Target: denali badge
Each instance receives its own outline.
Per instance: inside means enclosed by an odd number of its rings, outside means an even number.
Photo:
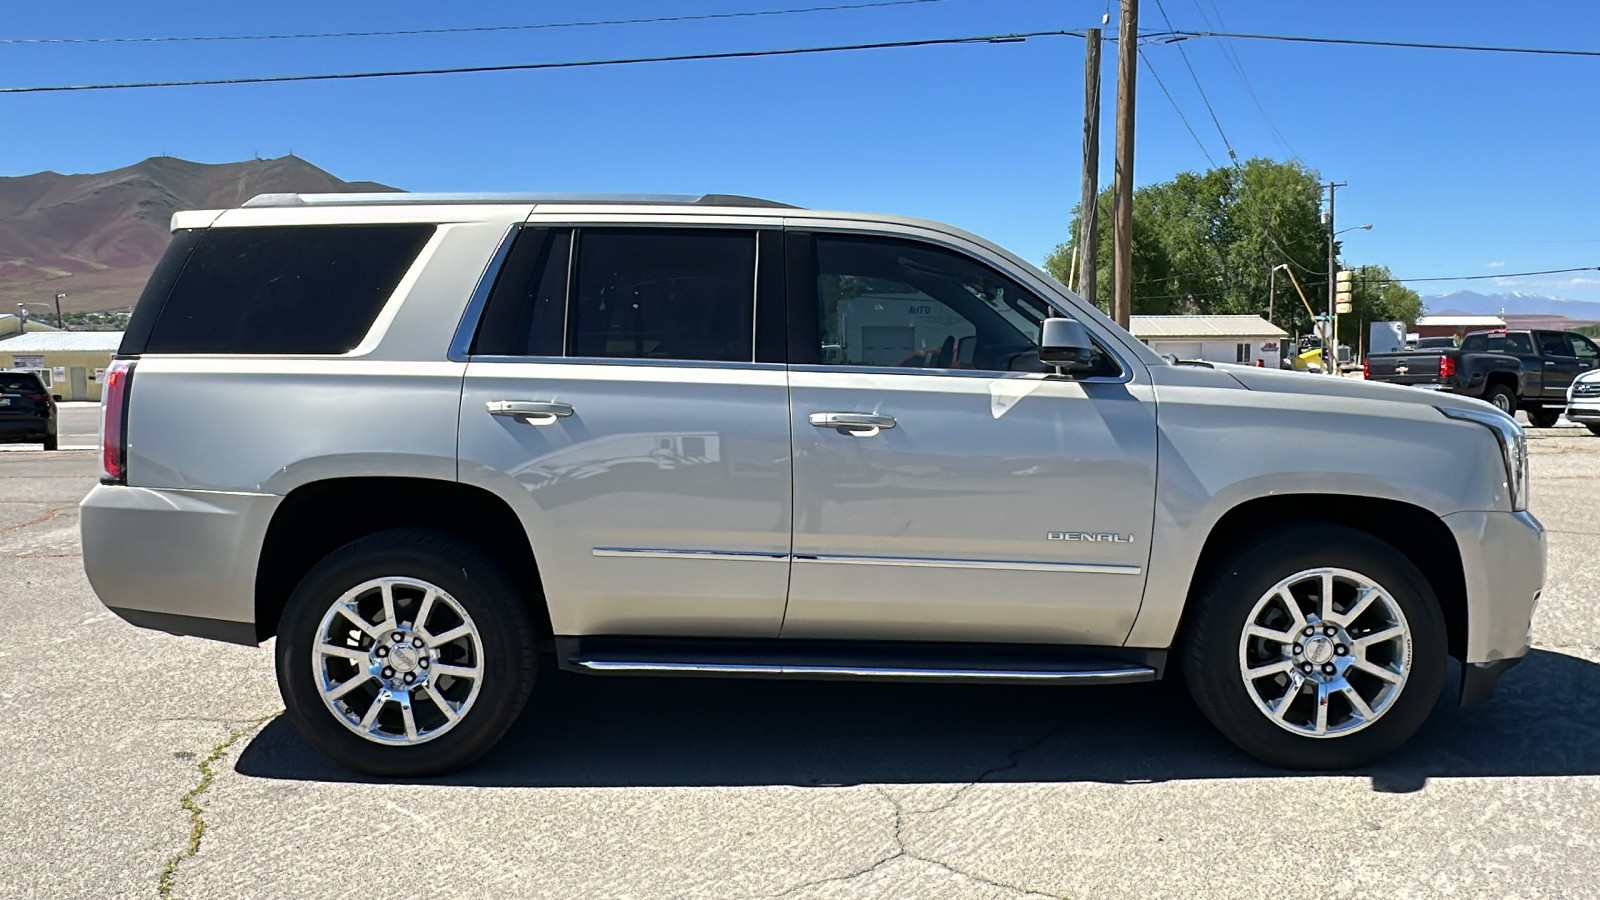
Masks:
[[[1105,533],[1073,531],[1052,531],[1047,533],[1047,539],[1051,541],[1128,543],[1134,543],[1134,536],[1130,534]]]

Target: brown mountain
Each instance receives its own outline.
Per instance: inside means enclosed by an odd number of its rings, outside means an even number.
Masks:
[[[29,301],[31,314],[42,315],[57,293],[66,293],[65,311],[130,308],[169,240],[170,217],[176,210],[232,207],[259,193],[302,192],[390,191],[396,189],[371,182],[346,182],[295,156],[281,158],[221,164],[201,164],[171,157],[155,157],[128,167],[98,174],[64,175],[48,171],[20,177],[0,177],[0,312],[14,311],[18,302]]]

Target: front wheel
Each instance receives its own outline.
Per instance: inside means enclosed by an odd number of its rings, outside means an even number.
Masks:
[[[58,435],[52,434],[44,436],[42,443],[44,451],[56,451],[58,448]]]
[[[1550,428],[1555,426],[1561,415],[1560,411],[1537,409],[1527,411],[1528,418],[1532,426],[1538,428]]]
[[[1593,435],[1600,436],[1600,424],[1595,424],[1591,423],[1586,425],[1588,429]]]
[[[1318,525],[1287,528],[1248,543],[1215,568],[1197,595],[1181,652],[1190,690],[1204,715],[1234,744],[1267,764],[1296,769],[1338,769],[1366,764],[1398,748],[1419,729],[1439,696],[1444,682],[1447,648],[1444,621],[1431,588],[1416,567],[1392,547],[1363,532],[1342,526]]]
[[[336,762],[359,772],[386,777],[413,777],[446,772],[468,764],[492,748],[518,716],[531,689],[536,661],[533,627],[526,603],[502,568],[478,546],[450,534],[423,529],[399,529],[375,533],[346,545],[319,562],[301,581],[288,602],[279,630],[276,657],[278,683],[288,714],[307,740]]]

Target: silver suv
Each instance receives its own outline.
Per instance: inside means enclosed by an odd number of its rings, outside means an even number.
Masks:
[[[740,197],[265,195],[232,210],[178,213],[171,246],[146,287],[105,387],[102,481],[82,503],[84,567],[100,599],[129,623],[251,645],[275,638],[279,685],[290,717],[314,745],[346,767],[390,777],[437,773],[467,764],[494,745],[525,706],[541,652],[584,673],[1104,685],[1155,680],[1178,669],[1207,717],[1243,750],[1274,765],[1322,769],[1360,765],[1396,748],[1417,730],[1445,687],[1448,657],[1462,661],[1461,700],[1480,700],[1524,653],[1545,570],[1543,528],[1529,513],[1525,437],[1512,419],[1474,399],[1301,373],[1165,361],[1031,265],[980,238],[933,222],[801,209]]]

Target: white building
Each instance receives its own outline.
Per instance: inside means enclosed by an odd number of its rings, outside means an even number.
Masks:
[[[1253,365],[1260,361],[1267,367],[1277,368],[1283,342],[1288,338],[1287,332],[1256,315],[1137,315],[1130,317],[1130,332],[1157,352],[1180,358]]]

